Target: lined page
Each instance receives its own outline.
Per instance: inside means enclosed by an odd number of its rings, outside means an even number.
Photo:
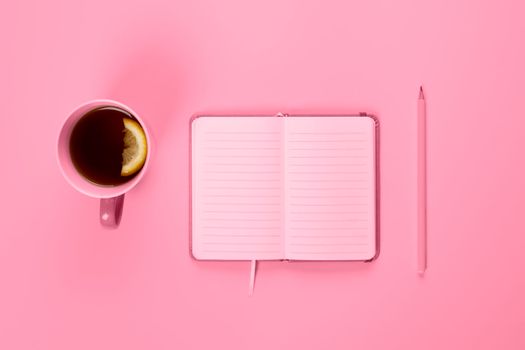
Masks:
[[[283,189],[282,132],[283,126],[281,118],[265,117],[199,117],[192,122],[192,253],[198,259],[225,260],[264,260],[284,258],[282,214],[283,210]]]
[[[372,258],[376,253],[375,190],[375,122],[372,118],[359,116],[347,117],[291,117],[286,119],[285,152],[285,217],[285,256],[290,259],[305,260],[367,260]]]

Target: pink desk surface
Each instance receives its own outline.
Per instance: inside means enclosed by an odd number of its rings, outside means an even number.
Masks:
[[[525,41],[524,4],[519,1],[239,1],[68,1],[4,1],[0,7],[0,117],[1,124],[0,219],[0,349],[525,349],[525,156]],[[247,297],[249,263],[195,262],[188,253],[188,121],[193,113],[277,113],[339,113],[363,110],[378,115],[381,123],[381,256],[373,263],[260,263],[254,297]],[[149,124],[157,143],[153,163],[143,182],[127,196],[120,230],[104,231],[97,221],[98,201],[75,192],[62,178],[55,160],[55,143],[60,123],[75,106],[94,98],[113,98],[132,106]],[[429,139],[429,269],[424,279],[416,277],[415,254],[415,116],[418,87],[423,82],[427,96]]]

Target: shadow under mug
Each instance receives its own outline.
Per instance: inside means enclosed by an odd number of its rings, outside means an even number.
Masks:
[[[104,227],[115,228],[119,225],[122,213],[125,193],[129,191],[138,184],[144,175],[149,165],[151,153],[151,140],[150,135],[142,119],[130,108],[121,103],[110,100],[93,100],[78,107],[71,113],[63,123],[58,137],[57,150],[58,162],[62,173],[66,180],[78,191],[88,196],[96,198],[100,198],[100,222]],[[78,172],[72,161],[70,151],[70,139],[72,131],[79,120],[90,111],[102,107],[115,107],[124,110],[133,116],[140,124],[145,132],[148,148],[146,160],[142,168],[138,174],[128,181],[119,185],[111,186],[98,185],[88,180]]]

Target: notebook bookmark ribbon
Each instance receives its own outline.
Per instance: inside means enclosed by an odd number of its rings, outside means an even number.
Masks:
[[[256,269],[257,261],[255,260],[251,260],[250,282],[249,285],[249,296],[252,296],[253,294],[253,293],[255,282]]]

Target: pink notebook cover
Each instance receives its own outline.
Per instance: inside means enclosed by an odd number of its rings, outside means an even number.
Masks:
[[[372,260],[377,253],[376,138],[377,120],[370,116],[295,116],[287,117],[249,116],[202,116],[194,118],[191,125],[191,179],[192,183],[191,200],[191,251],[196,260]]]

